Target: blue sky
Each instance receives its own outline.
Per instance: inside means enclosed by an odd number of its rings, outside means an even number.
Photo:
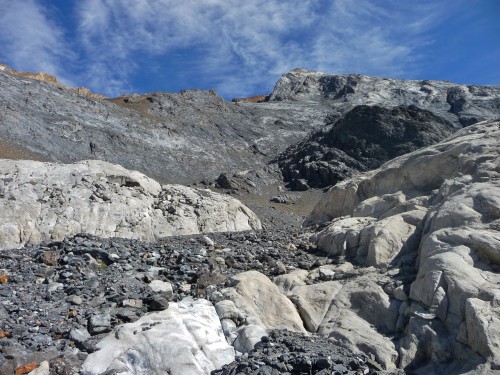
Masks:
[[[296,67],[332,73],[352,73],[408,79],[442,79],[459,83],[500,85],[500,0],[275,0],[46,0],[0,0],[0,62],[19,70],[54,74],[63,82],[72,86],[85,86],[96,92],[111,96],[134,92],[173,91],[192,88],[213,89],[227,99],[269,93],[280,76]]]

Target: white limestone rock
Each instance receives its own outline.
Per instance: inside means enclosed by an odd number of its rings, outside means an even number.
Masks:
[[[168,309],[160,312],[148,314],[133,323],[124,324],[118,327],[97,345],[97,351],[89,355],[83,364],[82,374],[101,374],[107,371],[125,375],[130,374],[162,374],[195,375],[208,374],[213,370],[233,361],[235,354],[233,347],[229,346],[225,339],[220,322],[214,308],[211,303],[203,299],[195,300],[187,298],[177,303],[170,303]]]
[[[394,290],[393,296],[404,301],[395,329],[406,334],[399,340],[400,367],[410,366],[414,369],[425,364],[425,371],[452,371],[466,367],[469,371],[500,370],[498,355],[499,339],[498,325],[500,298],[500,235],[500,121],[491,121],[465,128],[443,142],[394,159],[376,170],[364,173],[336,185],[329,190],[325,199],[318,203],[307,222],[309,223],[333,219],[330,225],[313,237],[320,247],[337,255],[352,257],[366,266],[388,267],[390,276],[396,259],[416,260],[417,275],[407,296],[402,288]],[[339,290],[318,332],[335,336],[339,329],[333,322],[349,310],[373,325],[380,331],[380,322],[349,304]],[[390,313],[392,300],[386,306],[365,291],[358,297],[371,309],[380,309],[374,316],[384,316],[384,308]],[[475,365],[467,367],[466,359],[473,357]]]
[[[236,331],[230,332],[236,334],[235,347],[238,351],[249,351],[260,339],[264,335],[262,333],[269,329],[285,329],[292,331],[306,333],[300,316],[292,302],[288,299],[272,281],[264,275],[256,271],[247,271],[234,276],[230,280],[229,287],[221,290],[224,299],[216,304],[216,309],[220,319],[232,319],[238,327]]]
[[[466,301],[465,314],[465,322],[467,329],[467,341],[469,345],[475,351],[484,357],[490,359],[496,366],[500,366],[500,305],[492,306],[491,302],[482,300],[475,298],[470,298]]]
[[[384,336],[371,327],[367,321],[352,313],[347,310],[342,310],[333,323],[333,327],[328,334],[329,339],[335,344],[345,348],[355,354],[370,354],[374,355],[376,361],[382,365],[387,370],[392,370],[396,368],[396,361],[398,357],[398,353],[395,349],[395,345],[388,337]],[[320,331],[321,334],[326,334],[324,333]]]
[[[496,167],[499,132],[499,122],[488,122],[465,128],[444,141],[439,143],[396,158],[388,162],[378,169],[364,173],[339,183],[331,188],[323,199],[316,206],[306,222],[322,221],[347,215],[352,215],[361,203],[369,198],[385,196],[389,194],[397,194],[399,201],[406,200],[416,197],[430,195],[434,189],[438,189],[448,179],[452,179],[473,172],[477,182],[481,178],[488,180],[490,175],[494,176],[498,174]],[[477,160],[481,155],[486,158]]]
[[[28,243],[37,243],[43,240],[61,240],[65,237],[84,232],[104,237],[123,237],[150,241],[167,236],[207,232],[248,230],[261,228],[260,221],[248,208],[235,199],[205,190],[194,189],[178,185],[161,185],[155,181],[136,171],[130,171],[120,166],[101,161],[85,161],[74,164],[56,164],[27,161],[0,160],[0,249],[20,247]]]

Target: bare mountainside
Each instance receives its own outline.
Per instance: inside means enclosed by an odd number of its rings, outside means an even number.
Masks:
[[[386,108],[414,105],[431,112],[454,130],[481,120],[492,119],[500,116],[500,88],[492,87],[459,85],[442,81],[412,81],[378,78],[356,75],[333,75],[296,69],[280,78],[266,102],[227,102],[212,91],[188,90],[177,94],[158,92],[142,95],[128,95],[113,99],[99,99],[24,76],[11,74],[7,69],[0,72],[0,141],[42,160],[68,163],[88,159],[100,159],[140,171],[162,182],[191,184],[203,180],[213,181],[222,171],[230,174],[251,169],[261,169],[289,146],[304,139],[307,135],[334,123],[358,105],[376,105]]]

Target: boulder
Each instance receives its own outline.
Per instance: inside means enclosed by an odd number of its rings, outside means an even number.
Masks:
[[[328,335],[329,339],[335,344],[357,354],[366,354],[373,355],[376,361],[382,365],[385,370],[392,370],[396,368],[396,361],[398,357],[398,353],[393,342],[387,337],[378,332],[365,320],[347,310],[343,310],[336,318],[327,334],[320,329],[319,333]]]
[[[272,281],[264,275],[256,271],[247,271],[232,277],[229,283],[229,287],[221,290],[224,299],[216,304],[217,313],[221,319],[231,319],[236,325],[236,329],[230,332],[228,336],[236,337],[235,348],[239,351],[249,351],[260,339],[259,335],[267,330],[276,329],[285,329],[292,331],[306,333],[300,316],[292,302],[288,299]]]
[[[288,296],[296,306],[307,330],[311,332],[315,333],[320,325],[332,302],[338,292],[342,287],[341,283],[337,281],[331,281],[310,285],[296,286]]]
[[[36,243],[46,240],[61,241],[64,237],[84,232],[104,237],[123,237],[150,241],[167,236],[205,232],[250,230],[261,228],[259,219],[245,206],[235,199],[205,190],[193,189],[178,185],[162,185],[138,172],[128,170],[120,166],[100,161],[86,161],[70,165],[22,161],[0,160],[0,249],[20,247],[28,243]]]
[[[177,374],[181,375],[196,374],[206,374],[234,360],[234,349],[228,345],[223,334],[221,325],[214,308],[211,303],[205,300],[194,300],[189,297],[177,303],[171,303],[168,309],[160,312],[147,314],[135,322],[124,324],[118,327],[97,345],[97,351],[89,355],[83,364],[82,373],[87,374],[117,373],[124,374]]]

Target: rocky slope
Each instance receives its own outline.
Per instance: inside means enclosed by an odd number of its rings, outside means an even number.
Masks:
[[[1,142],[20,147],[41,159],[66,163],[89,159],[100,159],[142,172],[162,182],[190,184],[203,180],[212,181],[223,172],[231,174],[253,169],[258,171],[289,146],[301,140],[308,134],[336,121],[358,105],[376,105],[386,108],[414,105],[429,111],[458,128],[482,120],[498,117],[500,113],[500,89],[496,87],[468,86],[439,81],[408,81],[352,75],[333,75],[296,69],[285,75],[278,81],[272,94],[263,102],[225,102],[212,91],[189,90],[176,94],[158,92],[144,95],[130,95],[108,100],[97,99],[27,77],[10,74],[8,70],[0,71],[0,115]]]
[[[380,285],[372,290],[370,313],[360,309],[353,315],[353,298],[344,299],[337,293],[317,331],[345,346],[352,340],[352,335],[341,326],[367,331],[377,329],[393,339],[375,349],[378,357],[390,358],[382,351],[393,350],[393,363],[401,368],[428,373],[457,372],[488,373],[500,370],[498,351],[500,336],[499,284],[500,256],[499,228],[500,214],[500,122],[487,122],[466,128],[442,142],[390,161],[377,170],[365,173],[333,186],[312,212],[307,222],[326,222],[328,226],[314,236],[319,248],[335,256],[340,256],[363,266],[379,270],[378,278],[391,276],[393,281],[384,285],[371,278],[367,282]],[[360,348],[374,339],[359,337],[351,344]],[[350,319],[350,326],[345,319],[338,321],[339,315]],[[366,293],[367,284],[361,284]]]
[[[164,183],[194,183],[205,179],[212,181],[222,172],[234,172],[264,166],[267,161],[289,144],[302,138],[309,131],[322,124],[325,110],[314,104],[305,111],[302,106],[261,107],[254,103],[233,103],[224,101],[212,91],[189,90],[176,94],[158,92],[145,95],[131,95],[109,100],[94,99],[50,84],[0,71],[0,124],[2,142],[23,147],[43,160],[69,163],[81,160],[97,159],[119,164],[130,169],[138,170]]]
[[[206,232],[260,229],[260,221],[248,208],[235,199],[205,190],[188,188],[180,185],[162,185],[138,172],[127,170],[120,166],[100,161],[88,161],[67,165],[25,161],[0,160],[0,249],[19,247],[29,243],[38,243],[44,240],[61,240],[66,236],[82,233],[88,233],[106,237],[125,237],[151,241],[166,236]]]

